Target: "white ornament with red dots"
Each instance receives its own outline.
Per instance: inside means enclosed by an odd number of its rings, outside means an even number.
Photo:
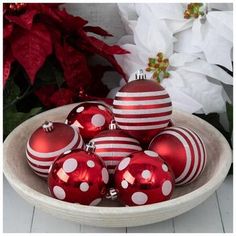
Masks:
[[[118,198],[124,205],[133,206],[151,204],[167,200],[171,198],[174,188],[174,176],[172,171],[168,164],[163,161],[156,152],[148,150],[143,151],[135,152],[128,157],[124,158],[119,164],[115,172],[114,178],[115,186],[117,193]]]
[[[54,122],[45,122],[42,126],[35,130],[28,140],[26,150],[26,154],[27,160],[29,165],[37,175],[47,178],[48,174],[49,168],[55,159],[61,154],[65,152],[70,149],[77,148],[83,148],[83,140],[79,133],[72,127],[68,125],[62,123]]]
[[[106,186],[109,180],[109,175],[107,170],[102,160],[98,156],[93,153],[95,146],[90,143],[87,147],[86,151],[79,149],[75,149],[63,154],[57,158],[51,167],[48,178],[48,184],[51,195],[56,198],[64,201],[86,205],[91,205],[93,206],[99,204],[103,197],[105,196],[107,188]]]
[[[158,152],[161,157],[171,166],[175,175],[175,179],[176,185],[181,185],[189,183],[193,181],[201,174],[204,169],[206,162],[207,155],[205,146],[203,141],[199,135],[191,129],[182,127],[174,127],[167,128],[155,137],[150,144],[149,149]]]

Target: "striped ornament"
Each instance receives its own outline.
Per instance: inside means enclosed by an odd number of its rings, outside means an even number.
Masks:
[[[58,123],[54,122],[53,125],[53,129],[49,131],[42,127],[40,127],[32,134],[27,143],[26,153],[27,161],[29,165],[37,175],[47,178],[50,166],[57,157],[63,153],[67,152],[69,153],[71,149],[78,148],[83,148],[83,140],[76,129],[68,125],[62,123]]]
[[[122,130],[118,130],[115,129],[111,130],[107,130],[102,132],[93,139],[91,141],[95,143],[95,154],[96,154],[102,158],[105,163],[109,173],[114,174],[116,166],[118,165],[123,158],[129,155],[134,152],[143,150],[141,149],[139,141],[126,135]]]
[[[142,143],[149,143],[152,138],[163,129],[168,126],[169,122],[171,118],[172,110],[172,104],[169,96],[166,90],[158,83],[152,80],[141,79],[130,82],[123,87],[121,89],[117,94],[113,102],[113,111],[115,120],[120,128],[126,132],[131,136],[137,139]]]
[[[158,153],[172,168],[175,175],[175,181],[177,185],[181,185],[189,183],[193,181],[201,174],[204,169],[206,164],[207,156],[206,149],[202,140],[200,136],[195,132],[188,128],[180,127],[171,127],[167,128],[155,137],[150,144],[149,149],[154,151]]]

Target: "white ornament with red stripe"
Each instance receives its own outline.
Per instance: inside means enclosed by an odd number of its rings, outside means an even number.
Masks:
[[[82,138],[76,129],[70,126],[63,123],[55,122],[48,122],[46,121],[43,125],[33,132],[29,139],[27,143],[26,154],[27,160],[29,165],[33,170],[36,174],[42,177],[47,177],[48,175],[49,168],[55,159],[61,154],[68,150],[75,148],[83,148],[83,140]]]
[[[109,130],[104,131],[99,134],[92,139],[91,141],[95,143],[96,148],[95,153],[102,158],[106,165],[109,173],[112,174],[115,172],[116,167],[123,158],[129,155],[134,152],[143,150],[142,149],[139,142],[139,141],[129,136],[121,130],[117,129],[117,127],[114,121],[112,121],[109,127]]]
[[[152,138],[163,129],[168,126],[169,122],[171,118],[172,110],[172,104],[169,96],[166,90],[157,82],[153,80],[148,80],[141,69],[136,75],[136,80],[130,82],[121,88],[118,93],[117,93],[113,103],[113,111],[115,120],[120,128],[129,134],[137,139],[142,143],[149,143]]]
[[[149,149],[154,151],[158,153],[171,167],[175,175],[175,181],[177,185],[181,185],[189,183],[193,181],[201,174],[204,169],[207,160],[207,156],[206,149],[204,143],[199,135],[191,129],[182,127],[177,127],[173,127],[167,128],[155,137],[150,144]]]

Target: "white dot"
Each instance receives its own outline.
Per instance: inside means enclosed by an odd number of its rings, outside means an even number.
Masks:
[[[169,195],[172,189],[172,185],[170,181],[168,180],[167,180],[163,183],[162,188],[162,192],[164,196],[165,196]]]
[[[104,106],[100,105],[98,105],[98,108],[101,110],[106,110],[106,108]]]
[[[127,189],[128,187],[128,182],[126,180],[122,180],[121,185],[124,189]]]
[[[90,160],[87,161],[87,166],[91,168],[93,168],[95,165],[94,161]]]
[[[66,118],[65,123],[66,124],[68,124],[68,120]]]
[[[107,184],[109,180],[109,176],[108,172],[106,168],[103,168],[102,171],[102,178],[105,184]]]
[[[134,204],[135,203],[137,205],[142,205],[146,203],[148,199],[148,197],[145,193],[141,192],[135,192],[132,196],[131,198]]]
[[[77,161],[73,158],[70,158],[66,160],[63,164],[63,168],[66,173],[70,173],[74,171],[77,167],[78,165]]]
[[[118,170],[120,170],[120,171],[126,168],[129,164],[131,159],[128,157],[126,158],[125,158],[120,162],[118,166]]]
[[[99,204],[100,203],[102,199],[100,198],[94,200],[88,205],[93,206],[95,206]]]
[[[63,153],[63,154],[67,154],[71,153],[71,150],[68,150]]]
[[[82,182],[80,185],[80,189],[83,193],[84,192],[88,191],[89,187],[89,186],[87,182]]]
[[[78,107],[76,111],[78,113],[82,112],[84,109],[83,105],[82,107]]]
[[[149,179],[151,176],[151,172],[148,170],[144,170],[142,173],[142,177],[145,179]]]
[[[64,189],[59,186],[54,186],[53,188],[53,192],[56,198],[61,199],[61,200],[65,199],[66,195]]]
[[[148,150],[145,150],[144,153],[149,156],[154,157],[158,157],[159,156],[156,152]]]
[[[163,171],[167,172],[168,170],[168,168],[166,164],[162,164],[162,167]]]
[[[104,125],[105,123],[105,119],[103,115],[99,114],[96,114],[92,117],[91,122],[95,127],[100,127]]]

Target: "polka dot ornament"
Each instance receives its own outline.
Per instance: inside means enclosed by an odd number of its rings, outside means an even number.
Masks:
[[[90,101],[91,102],[82,102],[73,109],[68,115],[66,121],[65,119],[65,123],[75,127],[80,131],[80,133],[85,141],[88,141],[98,134],[102,131],[108,129],[109,125],[113,118],[112,112],[108,106],[102,103]]]
[[[170,199],[172,195],[174,188],[174,177],[173,172],[169,166],[159,156],[156,152],[148,150],[136,152],[125,158],[120,162],[116,169],[114,177],[115,187],[118,191],[118,197],[124,205],[133,206],[137,206],[142,205],[151,204],[164,201]]]
[[[94,206],[100,203],[106,192],[106,186],[109,180],[109,175],[104,163],[98,156],[93,153],[84,151],[80,149],[74,149],[66,152],[57,158],[50,168],[48,179],[48,184],[49,190],[52,196],[60,200],[75,203]]]

